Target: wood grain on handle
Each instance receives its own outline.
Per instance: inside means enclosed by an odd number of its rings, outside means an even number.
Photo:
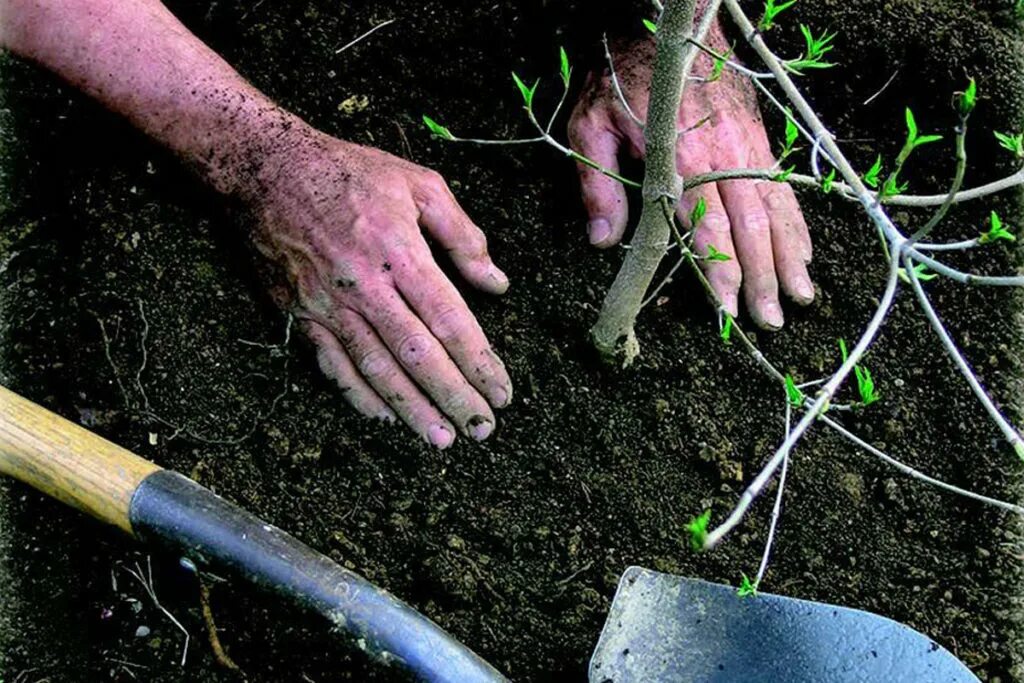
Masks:
[[[11,476],[58,500],[131,533],[129,510],[132,496],[139,484],[159,467],[0,386],[0,474]]]

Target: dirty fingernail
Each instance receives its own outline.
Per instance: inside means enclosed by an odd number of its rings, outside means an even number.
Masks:
[[[810,280],[804,277],[800,277],[795,284],[795,292],[800,303],[808,304],[814,299],[815,293],[813,285]]]
[[[442,449],[446,448],[452,444],[454,440],[454,434],[444,426],[440,425],[432,425],[428,431],[428,439],[431,444],[436,447]]]
[[[489,268],[487,275],[490,280],[495,284],[497,289],[503,291],[509,287],[509,280],[506,274],[496,266],[492,264]]]
[[[492,405],[498,408],[502,408],[507,406],[510,400],[509,391],[502,387],[497,387],[492,390]]]
[[[477,415],[469,419],[468,428],[469,433],[475,440],[480,441],[484,440],[494,431],[494,423],[483,416]]]
[[[762,307],[761,311],[764,324],[771,329],[779,329],[783,326],[784,322],[783,314],[781,308],[777,302],[766,302]]]
[[[595,245],[604,243],[611,235],[611,227],[609,221],[603,218],[596,218],[589,223],[588,229],[590,242]]]

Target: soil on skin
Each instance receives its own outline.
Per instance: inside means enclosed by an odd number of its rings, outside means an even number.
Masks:
[[[573,167],[549,148],[479,149],[430,141],[418,120],[425,111],[465,136],[509,136],[526,130],[507,72],[543,77],[541,110],[556,95],[557,45],[578,53],[590,43],[561,24],[562,11],[539,2],[469,4],[459,9],[436,1],[350,4],[311,0],[291,3],[173,3],[187,24],[267,93],[326,131],[406,156],[442,171],[466,209],[487,230],[494,255],[515,282],[505,298],[465,294],[513,376],[518,394],[492,439],[436,452],[405,431],[359,420],[317,371],[311,353],[297,340],[278,348],[285,334],[285,321],[262,296],[232,214],[174,159],[123,123],[27,63],[4,57],[0,94],[0,382],[161,464],[183,472],[404,598],[518,681],[581,681],[621,571],[632,563],[731,584],[756,570],[771,507],[766,498],[720,549],[699,556],[688,549],[682,526],[708,506],[720,520],[781,438],[783,396],[736,347],[724,347],[696,282],[683,276],[641,318],[642,357],[628,372],[605,368],[590,354],[585,335],[623,253],[588,248]],[[1006,516],[917,484],[819,428],[795,451],[776,551],[764,590],[876,611],[919,629],[959,656],[985,681],[1024,681],[1020,646],[1021,546],[1018,524]],[[2,483],[0,501],[0,678],[7,680],[234,680],[214,660],[204,632],[194,580],[170,556],[152,556],[157,595],[192,635],[186,667],[178,667],[184,638],[124,568],[147,563],[144,549],[19,485]],[[804,79],[815,103],[860,167],[898,152],[908,104],[925,130],[945,132],[948,140],[915,153],[908,178],[916,192],[941,192],[952,172],[950,95],[974,75],[983,97],[972,123],[970,186],[1014,170],[989,131],[1018,130],[1024,117],[1019,33],[1006,2],[818,0],[799,9],[770,37],[784,55],[800,51],[796,20],[838,31],[835,69]],[[866,439],[937,477],[1007,500],[1021,500],[1021,468],[940,348],[909,293],[903,291],[868,362],[884,400],[841,420]],[[815,239],[818,301],[806,310],[788,306],[785,330],[757,336],[766,353],[802,380],[818,378],[837,364],[836,338],[854,339],[874,310],[885,276],[874,231],[853,206],[806,191],[800,195]],[[222,641],[251,681],[399,679],[329,633],[325,625],[237,584],[213,584],[213,607]],[[983,381],[1010,415],[1019,418],[1022,340],[1017,293],[933,281],[927,289]],[[950,239],[974,236],[993,207],[1018,228],[1021,208],[1013,194],[956,208],[938,235]],[[1013,244],[950,259],[961,267],[1004,273],[1018,267]],[[371,26],[394,17],[398,21],[340,55],[333,51]],[[901,225],[917,225],[925,214],[896,210]]]

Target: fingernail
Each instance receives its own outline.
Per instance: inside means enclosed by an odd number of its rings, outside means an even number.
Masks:
[[[591,244],[596,245],[603,244],[611,235],[611,227],[609,221],[603,218],[596,218],[590,222],[588,227],[589,237]]]
[[[814,299],[815,293],[813,285],[809,279],[800,276],[795,285],[795,292],[800,303],[807,304],[811,303]]]
[[[781,328],[784,323],[783,313],[778,303],[774,302],[766,302],[761,308],[763,322],[768,327],[776,330]]]
[[[489,268],[487,275],[496,286],[496,288],[503,291],[509,287],[509,280],[506,274],[496,266],[492,264]]]
[[[397,421],[397,417],[395,413],[389,409],[386,408],[377,415],[377,419],[383,422],[389,423],[393,423]]]
[[[492,390],[492,404],[494,407],[501,408],[506,407],[510,401],[510,396],[508,391],[505,388],[497,387]]]
[[[428,431],[428,439],[431,444],[440,449],[444,449],[450,446],[454,440],[454,434],[444,426],[440,425],[432,425]]]
[[[493,422],[482,416],[477,415],[470,418],[468,425],[468,430],[470,434],[475,440],[480,441],[484,440],[493,432],[494,426]]]

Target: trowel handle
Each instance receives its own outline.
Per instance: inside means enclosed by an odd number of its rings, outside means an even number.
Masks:
[[[129,511],[133,494],[146,477],[161,468],[0,386],[0,474],[13,477],[64,503],[132,533]]]

